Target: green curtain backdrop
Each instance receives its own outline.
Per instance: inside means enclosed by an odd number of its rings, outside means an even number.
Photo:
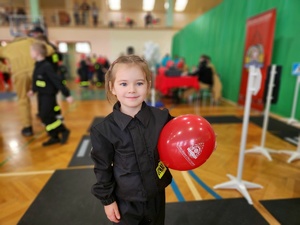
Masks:
[[[300,0],[253,0],[249,1],[239,0],[224,0],[221,4],[196,19],[174,35],[172,43],[172,56],[176,55],[184,57],[190,68],[197,65],[200,54],[207,54],[212,57],[212,61],[216,68],[220,76],[223,87],[222,94],[224,98],[234,102],[238,100],[241,77],[247,19],[253,16],[274,8],[275,8],[277,13],[276,20],[273,50],[272,64],[283,65],[278,102],[271,106],[271,112],[290,118],[293,100],[296,81],[296,77],[291,76],[292,64],[296,62],[300,62],[300,30],[298,27],[300,20]],[[297,104],[296,118],[300,120],[300,104]]]

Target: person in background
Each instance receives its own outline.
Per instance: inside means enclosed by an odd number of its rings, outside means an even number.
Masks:
[[[169,60],[167,63],[167,69],[165,71],[165,75],[169,77],[178,77],[182,75],[182,70],[180,70],[174,62],[175,61]]]
[[[88,18],[89,20],[89,16],[90,6],[86,0],[83,0],[82,4],[80,5],[80,9],[82,13],[82,25],[88,25],[89,23]]]
[[[64,144],[67,142],[70,132],[65,126],[60,119],[56,118],[55,108],[57,104],[56,96],[59,89],[66,98],[67,102],[72,103],[73,99],[68,88],[63,84],[60,76],[56,74],[51,64],[46,60],[47,50],[45,43],[39,41],[35,41],[31,46],[30,53],[32,58],[36,61],[33,74],[32,89],[27,92],[28,96],[33,96],[34,92],[38,94],[39,115],[50,137],[47,141],[41,145],[46,146],[52,145],[58,143]]]
[[[171,60],[172,60],[172,59],[168,53],[166,54],[165,55],[162,59],[161,64],[164,68],[165,67],[167,66],[167,62]]]
[[[180,60],[180,57],[177,55],[175,55],[173,60],[175,64],[176,66]]]
[[[79,76],[80,83],[80,87],[85,88],[89,87],[89,67],[87,61],[87,57],[85,55],[81,55],[81,59],[78,66],[77,72]]]
[[[105,85],[107,97],[110,102],[114,102],[113,112],[106,117],[102,122],[93,126],[90,133],[92,146],[91,155],[94,162],[94,170],[97,181],[92,187],[92,193],[102,202],[107,217],[113,224],[126,225],[140,224],[155,225],[163,225],[165,216],[165,188],[172,182],[172,176],[168,168],[160,161],[157,146],[159,136],[161,131],[165,124],[173,118],[167,109],[161,109],[149,106],[144,102],[151,88],[151,72],[148,67],[147,62],[140,57],[135,55],[120,56],[115,62],[113,62],[105,77]]]
[[[188,75],[189,71],[188,65],[186,63],[184,58],[182,57],[181,57],[178,62],[176,66],[179,70],[181,70],[183,76]]]
[[[99,9],[96,4],[97,3],[93,2],[91,8],[92,16],[93,20],[93,24],[95,27],[98,26]]]
[[[191,72],[191,75],[196,75],[198,78],[200,89],[208,89],[211,91],[214,103],[218,103],[221,99],[221,95],[222,85],[218,75],[214,66],[211,62],[211,60],[210,56],[204,54],[202,55],[201,55],[199,59],[199,63],[198,67],[195,71]],[[186,100],[191,97],[194,91],[195,90],[189,89],[184,93],[184,97]],[[191,100],[189,99],[189,103]]]
[[[30,35],[36,38],[45,42],[53,48],[54,50],[53,54],[46,56],[46,60],[51,64],[56,74],[57,73],[58,75],[59,71],[59,62],[63,60],[63,54],[59,52],[58,47],[51,43],[48,38],[45,34],[45,30],[40,27],[36,27],[30,31]],[[61,120],[63,121],[64,119],[61,110],[61,108],[58,104],[56,107],[55,105],[56,118]],[[40,107],[38,104],[38,112]],[[39,113],[38,115],[37,113],[37,117],[40,117]]]
[[[213,85],[213,72],[212,67],[208,64],[210,64],[210,57],[207,55],[201,55],[199,59],[199,62],[197,70],[191,73],[191,75],[195,75],[198,77],[198,81],[204,84],[209,86],[211,88]]]
[[[4,58],[0,58],[0,83],[1,81],[0,87],[0,91],[12,91],[12,87],[11,78],[10,70]]]
[[[144,18],[145,23],[145,27],[153,26],[152,25],[153,17],[151,13],[152,12],[147,12],[147,13]]]
[[[94,76],[95,70],[94,63],[92,61],[92,57],[89,56],[86,58],[86,62],[88,67],[88,80],[90,84],[94,84]]]
[[[80,7],[77,1],[75,1],[73,7],[73,14],[75,25],[79,25],[81,23],[80,20]]]
[[[99,58],[94,65],[96,75],[97,79],[96,86],[99,87],[103,86],[105,80],[104,75],[105,77],[105,70],[103,65],[101,61],[101,58]]]
[[[66,85],[67,83],[68,70],[66,66],[64,65],[63,61],[59,61],[58,64],[58,68],[57,73],[61,78],[63,84]]]
[[[32,125],[31,108],[30,99],[27,95],[27,92],[30,90],[32,82],[32,75],[35,61],[30,57],[30,47],[36,40],[36,38],[28,37],[16,37],[14,40],[4,47],[0,47],[0,57],[7,59],[11,69],[11,73],[14,90],[15,90],[18,98],[18,105],[19,109],[18,112],[20,113],[22,126],[21,134],[26,137],[34,135]],[[47,52],[50,56],[54,52],[53,48],[47,44]]]
[[[131,29],[133,27],[135,23],[133,19],[129,17],[128,18],[127,16],[125,21],[127,26],[129,26]]]

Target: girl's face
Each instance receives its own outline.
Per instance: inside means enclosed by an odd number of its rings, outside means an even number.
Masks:
[[[111,92],[116,96],[118,100],[121,104],[121,111],[126,114],[133,116],[140,110],[143,102],[146,99],[150,85],[147,83],[145,74],[143,72],[137,65],[133,65],[119,64],[116,69],[115,77],[115,81],[111,86]]]
[[[30,47],[30,53],[31,57],[35,60],[37,59],[37,55],[38,55],[36,50],[32,47]]]

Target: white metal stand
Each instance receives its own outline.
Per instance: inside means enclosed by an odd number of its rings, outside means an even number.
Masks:
[[[296,83],[294,96],[292,109],[291,116],[288,120],[287,123],[289,124],[293,123],[298,122],[295,118],[296,109],[297,103],[298,95],[300,80],[300,76],[297,76],[297,81]]]
[[[233,175],[227,174],[228,178],[229,176],[230,181],[214,186],[215,189],[236,189],[245,197],[249,204],[253,204],[252,200],[246,188],[252,189],[257,188],[262,188],[261,185],[242,180],[243,165],[244,163],[245,148],[247,139],[247,134],[251,105],[252,95],[257,93],[259,91],[261,82],[261,77],[260,70],[254,66],[250,66],[250,70],[248,78],[247,92],[244,112],[242,132],[241,142],[240,146],[240,150],[238,166],[237,177],[231,176]]]
[[[269,118],[269,114],[272,97],[273,87],[274,89],[275,83],[274,85],[276,70],[276,65],[272,65],[271,70],[270,78],[268,86],[268,91],[266,100],[266,105],[264,115],[263,128],[262,133],[261,142],[260,146],[254,146],[254,147],[250,149],[245,151],[245,153],[260,153],[267,157],[269,161],[272,161],[272,159],[269,153],[269,152],[276,153],[277,153],[277,151],[265,147],[265,142],[267,129]]]
[[[289,163],[291,163],[293,160],[300,159],[300,135],[299,133],[298,142],[297,149],[296,151],[288,150],[280,150],[279,153],[284,153],[292,156],[286,161]]]

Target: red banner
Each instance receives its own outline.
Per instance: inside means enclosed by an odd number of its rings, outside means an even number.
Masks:
[[[263,110],[264,106],[263,100],[265,83],[267,76],[267,71],[268,67],[271,63],[275,25],[276,15],[276,10],[272,9],[264,13],[252,17],[247,20],[246,29],[246,39],[245,44],[243,65],[241,83],[239,96],[238,103],[244,106],[246,95],[248,76],[248,72],[249,66],[253,65],[261,69],[262,77],[261,87],[259,91],[256,95],[252,97],[252,108],[259,110]]]

